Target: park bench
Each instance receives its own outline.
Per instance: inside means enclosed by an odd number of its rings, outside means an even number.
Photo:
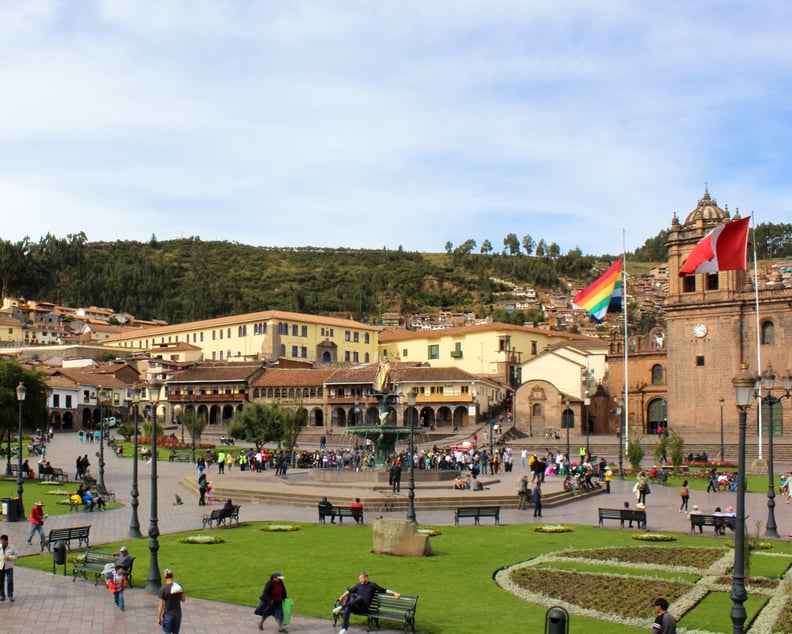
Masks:
[[[603,527],[603,521],[612,519],[620,521],[621,528],[624,528],[625,522],[636,522],[638,528],[646,528],[646,511],[634,509],[618,509],[598,508],[599,527]]]
[[[64,469],[57,467],[53,467],[51,473],[47,474],[42,474],[42,480],[47,481],[56,481],[63,482],[68,481],[68,476]]]
[[[736,517],[731,516],[709,515],[705,514],[691,513],[689,516],[691,524],[690,529],[691,534],[694,533],[694,528],[698,527],[700,533],[703,533],[703,527],[708,526],[714,527],[716,534],[723,534],[723,529],[728,528],[734,532],[736,524]]]
[[[363,509],[352,509],[344,507],[335,507],[333,511],[334,516],[338,518],[340,523],[343,524],[343,518],[357,518],[356,522],[360,524],[364,524],[363,515]]]
[[[490,517],[494,518],[495,525],[499,525],[500,507],[460,507],[455,512],[455,526],[459,526],[459,520],[465,518],[474,518],[474,524],[479,526],[481,518]]]
[[[212,510],[210,514],[204,515],[202,519],[203,528],[211,528],[214,523],[216,528],[222,525],[230,524],[232,520],[239,524],[239,515],[240,505],[235,505],[230,509],[220,508]]]
[[[96,488],[97,493],[103,498],[112,500],[114,503],[116,497],[114,491],[108,489],[103,485],[101,483],[97,483]]]
[[[382,619],[401,622],[405,633],[409,630],[415,633],[415,615],[418,596],[402,595],[398,598],[384,593],[375,593],[366,612],[359,615],[366,616],[368,630],[369,632],[374,624],[379,630],[380,624],[378,620]],[[341,614],[334,614],[334,627],[336,627]]]
[[[84,543],[87,548],[89,545],[89,537],[90,525],[88,526],[83,526],[67,528],[59,528],[51,529],[48,535],[42,543],[41,546],[42,553],[45,546],[50,552],[52,545],[60,541],[64,543],[66,547],[70,550],[70,542],[75,539],[78,543],[78,547]]]
[[[172,462],[176,461],[181,462],[191,462],[192,460],[190,451],[172,451],[169,457],[169,461]]]
[[[234,446],[235,442],[233,438],[223,436],[220,440],[221,444],[229,446]]]
[[[99,552],[88,549],[82,556],[78,557],[73,566],[73,582],[79,573],[87,580],[89,574],[93,574],[96,586],[101,578],[103,581],[107,564],[114,564],[117,560],[117,555]],[[128,587],[132,587],[132,571],[135,558],[133,556],[129,565],[125,567],[125,573],[127,580]]]

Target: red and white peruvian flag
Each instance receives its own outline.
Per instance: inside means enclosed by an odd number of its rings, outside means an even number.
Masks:
[[[680,277],[702,273],[733,270],[746,270],[747,240],[750,216],[741,219],[719,225],[707,234],[694,248],[684,262],[679,273]]]

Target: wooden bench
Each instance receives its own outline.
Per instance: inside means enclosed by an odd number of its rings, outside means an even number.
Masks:
[[[97,493],[103,498],[112,500],[114,503],[116,498],[114,491],[108,489],[100,483],[97,483],[96,488]]]
[[[382,619],[396,621],[402,624],[405,633],[409,630],[415,633],[415,618],[418,596],[402,595],[398,598],[384,593],[375,593],[372,599],[368,609],[365,613],[360,613],[361,617],[366,615],[368,631],[370,632],[373,624],[379,629],[380,625],[379,620]],[[341,614],[334,614],[334,627],[336,627]]]
[[[343,524],[343,518],[353,518],[357,523],[362,525],[364,522],[363,509],[353,509],[342,507],[337,507],[333,509],[334,513],[334,516],[338,518],[340,523]]]
[[[703,527],[708,526],[714,527],[716,534],[724,534],[727,527],[734,532],[736,524],[736,517],[731,516],[709,515],[705,514],[689,513],[690,525],[690,533],[694,534],[694,528],[698,527],[700,533],[703,533]]]
[[[220,441],[222,445],[230,446],[234,446],[235,442],[233,438],[229,437],[221,437]]]
[[[103,553],[89,550],[75,561],[73,568],[73,581],[76,581],[77,575],[80,574],[87,580],[89,574],[93,574],[96,586],[100,579],[104,580],[105,571],[107,564],[114,564],[117,560],[117,556],[113,554]],[[127,580],[128,587],[132,587],[132,571],[135,558],[133,556],[129,565],[125,567],[125,573]]]
[[[214,522],[215,527],[224,526],[228,523],[230,525],[231,521],[235,521],[239,525],[239,515],[240,505],[235,505],[230,509],[220,508],[212,510],[210,514],[202,516],[203,528],[211,528]]]
[[[64,482],[68,481],[68,474],[62,468],[56,467],[52,467],[52,473],[46,474],[42,474],[42,480],[47,481],[55,481]]]
[[[465,518],[474,518],[474,525],[480,525],[480,519],[484,517],[490,517],[494,518],[494,524],[499,526],[500,507],[460,507],[455,512],[455,526],[459,526],[459,520]]]
[[[83,526],[67,528],[60,528],[50,529],[48,537],[41,543],[41,552],[46,547],[48,551],[51,551],[51,546],[60,541],[64,543],[70,551],[72,539],[78,541],[78,547],[84,543],[87,549],[89,545],[89,537],[90,525],[88,526]]]
[[[628,509],[618,509],[598,508],[599,527],[603,527],[603,521],[612,519],[620,521],[620,527],[624,528],[625,522],[637,522],[637,528],[646,528],[647,519],[645,510]]]

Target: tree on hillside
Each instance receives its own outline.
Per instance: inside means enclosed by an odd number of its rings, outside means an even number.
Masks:
[[[529,256],[532,254],[535,247],[535,242],[530,235],[526,234],[522,239],[522,245],[526,255]]]
[[[556,242],[552,242],[548,248],[548,256],[552,259],[557,259],[560,254],[560,247]]]
[[[23,431],[46,427],[48,419],[48,409],[46,403],[47,396],[49,389],[43,374],[26,369],[15,361],[0,361],[0,430],[2,441],[0,445],[5,448],[9,435],[16,436],[18,432],[19,418],[19,404],[16,391],[19,384],[24,384],[26,392],[25,399],[22,406],[22,421]]]
[[[481,254],[485,254],[486,255],[491,253],[493,249],[491,242],[487,239],[485,239],[482,243],[480,250]]]
[[[520,243],[518,238],[515,233],[509,233],[503,240],[504,249],[504,253],[507,253],[512,256],[520,254]]]
[[[546,256],[547,252],[547,247],[546,243],[544,239],[540,239],[536,246],[536,250],[535,252],[536,256],[542,258]]]
[[[668,230],[661,230],[657,235],[646,240],[643,245],[635,250],[633,255],[637,261],[648,262],[665,262],[668,258],[666,244],[668,237]]]
[[[451,254],[453,249],[453,245],[451,241],[447,241],[445,244],[445,249],[446,253],[450,255]]]

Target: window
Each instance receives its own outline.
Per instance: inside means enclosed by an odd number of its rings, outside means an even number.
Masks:
[[[349,330],[346,330],[344,336],[344,341],[349,342],[351,338],[351,334]]]
[[[306,325],[303,325],[301,328],[301,336],[303,337],[307,337],[308,335],[308,329]]]
[[[693,292],[696,290],[695,275],[690,275],[683,278],[683,285],[682,292],[684,293]]]
[[[345,351],[345,362],[350,362],[350,351]]]
[[[705,365],[704,356],[696,356],[695,363],[697,368],[698,367],[704,367]]]
[[[308,355],[307,348],[306,346],[302,346],[301,349],[301,355],[299,355],[303,358],[307,358]]]
[[[369,344],[370,342],[370,333],[366,332],[368,333],[364,333],[364,342],[365,344]]]
[[[370,361],[370,355],[367,351],[365,354],[364,352],[364,363],[369,363]]]
[[[58,394],[53,394],[52,405],[53,408],[59,408],[60,406],[60,395]]]
[[[294,345],[293,345],[291,349],[291,356],[294,357],[298,357],[298,346]]]
[[[224,337],[224,333],[222,329],[220,329],[219,332],[219,338],[221,341]]]
[[[217,332],[213,330],[212,333],[212,340],[216,340],[217,336],[216,333]]]
[[[224,355],[223,351],[220,351],[219,355],[220,360],[223,360],[224,356]]]
[[[204,335],[203,331],[201,332],[200,333],[200,342],[203,342],[204,340]]]
[[[359,341],[359,334],[356,330],[353,334],[353,342],[358,343]]]
[[[719,290],[719,277],[718,273],[708,273],[706,279],[706,290]]]
[[[775,343],[775,332],[774,323],[770,321],[765,321],[761,326],[761,343],[765,345],[770,345]]]
[[[428,346],[428,359],[433,360],[439,359],[440,354],[439,349],[439,344],[433,344]]]
[[[231,327],[227,328],[227,338],[231,338]]]
[[[451,357],[455,359],[460,359],[463,357],[462,348],[462,343],[460,342],[456,342],[455,345],[454,349],[450,354]]]
[[[212,358],[212,360],[216,360],[216,353],[217,352],[213,351],[211,356]]]
[[[286,355],[286,348],[285,344],[281,344],[280,349],[280,355],[281,357],[285,357]]]
[[[656,385],[660,385],[664,383],[664,370],[663,365],[657,364],[652,367],[652,384]]]
[[[65,398],[65,408],[70,409],[68,408],[72,408],[72,396],[70,395],[66,395]]]
[[[354,351],[353,354],[353,362],[355,363],[359,363],[359,353],[356,351]]]
[[[299,330],[299,328],[297,324],[293,324],[295,325],[292,325],[292,336],[298,336]]]

